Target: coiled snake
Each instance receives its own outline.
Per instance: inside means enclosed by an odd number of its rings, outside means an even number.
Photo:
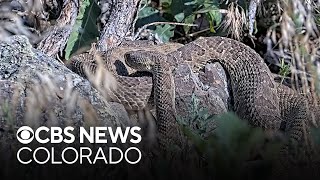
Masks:
[[[154,101],[156,107],[159,138],[161,147],[169,145],[173,142],[180,142],[179,132],[175,116],[175,105],[174,84],[172,76],[172,71],[180,62],[186,62],[196,71],[201,68],[207,63],[212,62],[219,62],[224,68],[230,76],[231,83],[234,100],[234,110],[240,118],[248,121],[250,125],[268,130],[278,130],[283,129],[289,138],[291,142],[300,143],[304,143],[308,141],[309,127],[316,124],[311,122],[311,116],[318,118],[315,114],[319,112],[319,99],[314,100],[309,98],[309,96],[303,96],[288,88],[274,81],[270,71],[264,61],[254,50],[242,43],[232,39],[221,37],[207,37],[198,39],[166,55],[158,52],[144,50],[127,52],[125,56],[126,62],[129,66],[138,70],[151,71],[153,74],[152,82],[146,77],[133,77],[129,80],[124,77],[116,75],[120,89],[115,89],[113,93],[115,97],[116,101],[125,103],[129,108],[138,101],[143,103],[134,107],[141,108],[147,104],[151,94],[153,83]],[[75,57],[74,69],[78,69],[82,67],[85,59],[80,60]],[[288,153],[288,149],[284,148],[284,153]],[[140,82],[133,85],[136,81]],[[138,87],[140,90],[136,91]]]

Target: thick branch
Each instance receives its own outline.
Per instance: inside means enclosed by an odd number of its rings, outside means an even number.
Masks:
[[[106,24],[103,28],[103,30],[100,35],[100,39],[98,43],[98,49],[101,51],[106,51],[113,48],[113,47],[117,47],[122,41],[123,39],[127,34],[131,26],[136,14],[140,0],[113,0],[111,7],[111,13],[107,23]]]
[[[51,31],[39,44],[37,48],[38,49],[45,53],[49,56],[54,57],[60,52],[63,50],[71,33],[72,29],[77,17],[79,9],[79,1],[77,0],[64,0],[63,4],[63,8],[59,18],[58,17],[57,23],[53,29]]]

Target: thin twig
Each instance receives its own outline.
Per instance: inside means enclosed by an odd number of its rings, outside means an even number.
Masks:
[[[202,30],[189,34],[185,35],[188,37],[192,37],[196,36],[196,35],[210,30],[210,28],[207,28]]]
[[[153,22],[148,24],[147,24],[141,27],[137,33],[134,37],[134,40],[136,40],[143,30],[144,30],[148,27],[150,26],[162,24],[177,25],[192,26],[199,26],[195,24],[180,23],[174,22]]]

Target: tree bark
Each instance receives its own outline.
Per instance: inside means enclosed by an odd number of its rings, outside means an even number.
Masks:
[[[98,46],[98,50],[101,51],[106,51],[111,49],[120,45],[124,38],[128,33],[132,25],[132,23],[137,13],[140,0],[112,0],[111,11],[110,16],[100,35],[100,39],[97,44]]]
[[[63,7],[60,16],[57,21],[57,23],[53,28],[39,44],[37,48],[39,50],[51,57],[56,57],[56,54],[57,56],[59,52],[62,52],[64,48],[71,33],[73,26],[75,23],[79,10],[79,0],[64,0],[63,3]]]

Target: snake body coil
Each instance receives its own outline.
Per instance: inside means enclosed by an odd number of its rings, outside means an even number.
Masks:
[[[126,57],[128,65],[138,70],[147,70],[153,72],[153,80],[151,83],[149,77],[135,77],[136,80],[147,82],[143,84],[138,84],[130,83],[123,77],[116,75],[120,89],[116,90],[115,96],[119,96],[116,100],[127,105],[134,104],[136,100],[142,102],[138,108],[142,108],[148,103],[149,98],[145,96],[141,98],[131,93],[134,92],[142,94],[147,93],[151,95],[153,84],[154,97],[157,113],[157,123],[158,127],[160,144],[166,146],[179,139],[179,133],[177,124],[175,118],[175,101],[173,75],[172,69],[182,62],[186,62],[196,71],[204,66],[207,62],[220,62],[230,76],[232,90],[234,101],[234,110],[240,118],[248,121],[250,125],[268,130],[278,130],[283,129],[290,141],[300,144],[308,140],[309,132],[310,120],[310,116],[317,113],[320,108],[316,103],[311,106],[309,99],[282,85],[275,82],[271,73],[264,61],[254,50],[242,43],[232,39],[221,37],[207,37],[198,39],[166,55],[156,52],[140,50],[126,53]],[[284,155],[289,155],[289,145],[282,149]],[[136,92],[137,87],[143,87],[143,91]],[[127,92],[131,92],[129,96]]]

